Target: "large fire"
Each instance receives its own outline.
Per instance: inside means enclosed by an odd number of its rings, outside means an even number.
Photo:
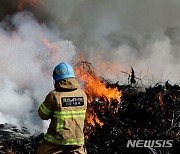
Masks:
[[[86,137],[93,132],[93,128],[97,127],[95,126],[97,125],[101,127],[104,125],[103,121],[99,118],[99,114],[105,114],[106,110],[107,110],[114,115],[118,110],[120,106],[122,91],[119,91],[117,88],[107,87],[106,83],[104,83],[100,77],[94,73],[94,71],[90,63],[89,63],[85,61],[82,61],[76,65],[75,69],[75,73],[77,78],[80,82],[82,86],[88,97],[88,108],[86,116],[86,122],[89,124],[85,127],[85,131],[88,130]],[[61,47],[53,43],[50,43],[47,39],[43,38],[41,41],[45,47],[46,47],[49,54],[48,53],[48,58],[50,58],[56,61],[57,61],[61,58],[58,56],[58,52]],[[101,107],[97,106],[98,107],[94,107],[94,103],[101,103]],[[84,57],[81,54],[79,61]],[[98,115],[96,111],[97,109],[99,113]],[[114,103],[113,105],[110,103]],[[104,63],[101,64],[104,65]]]
[[[97,114],[95,113],[95,109],[92,108],[92,102],[96,102],[97,104],[100,100],[98,99],[102,99],[102,102],[106,104],[102,105],[105,106],[98,109],[103,115],[104,109],[102,108],[108,108],[108,107],[111,103],[111,101],[116,100],[118,103],[114,109],[116,112],[120,106],[121,97],[122,95],[122,91],[120,91],[116,88],[108,88],[105,83],[103,83],[101,79],[97,76],[96,76],[91,67],[89,63],[82,61],[79,66],[78,64],[76,67],[75,70],[76,77],[80,80],[83,85],[83,87],[88,97],[88,103],[90,107],[88,108],[86,116],[86,120],[89,125],[91,125],[87,127],[89,128],[85,128],[85,131],[88,130],[90,135],[90,133],[94,130],[91,128],[95,127],[95,124],[97,124],[101,127],[103,126],[103,122],[99,119]],[[88,137],[88,136],[89,135],[85,136]]]
[[[120,90],[119,92],[117,88],[107,88],[106,84],[102,82],[100,78],[94,74],[93,73],[92,69],[89,66],[88,71],[84,71],[85,67],[87,67],[87,64],[86,66],[82,64],[81,66],[77,66],[75,69],[75,73],[78,79],[79,79],[84,82],[82,83],[84,84],[83,86],[87,95],[88,95],[88,102],[92,102],[95,97],[100,98],[104,98],[105,101],[109,101],[109,102],[113,99],[118,100],[116,101],[120,102],[122,93]]]

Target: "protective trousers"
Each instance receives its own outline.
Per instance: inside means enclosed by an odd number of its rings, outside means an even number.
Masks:
[[[51,145],[45,142],[43,143],[38,147],[37,154],[87,154],[86,150],[84,145],[80,146],[63,145],[53,145],[53,144]]]

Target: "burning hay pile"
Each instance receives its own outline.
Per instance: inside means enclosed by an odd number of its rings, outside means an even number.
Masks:
[[[81,67],[77,68],[79,69],[81,68],[81,80],[83,77],[82,72],[85,71],[86,80],[82,81],[87,81],[86,86],[86,92],[89,97],[89,109],[87,113],[87,120],[85,130],[87,141],[87,146],[89,153],[149,153],[147,152],[156,153],[177,153],[180,149],[180,87],[177,85],[170,85],[167,81],[164,85],[157,84],[153,87],[151,87],[144,89],[133,85],[135,82],[135,77],[133,68],[130,77],[130,85],[119,85],[118,83],[114,84],[110,83],[105,80],[100,80],[106,85],[106,89],[103,89],[103,94],[97,96],[96,92],[92,95],[93,90],[100,91],[102,90],[102,85],[96,84],[96,83],[90,84],[94,78],[96,82],[99,82],[97,78],[93,73],[92,69],[89,63],[85,62],[82,62]],[[149,147],[143,148],[127,148],[127,144],[128,140],[147,140],[149,143]],[[162,148],[153,148],[157,146],[152,142],[157,142],[157,140],[161,140],[162,144]],[[171,140],[172,144],[172,148],[166,148],[165,140]],[[106,95],[106,91],[108,91],[108,95]],[[156,147],[161,147],[161,144]]]
[[[114,100],[111,102],[107,102],[101,101],[101,103],[92,103],[91,105],[98,117],[103,123],[103,126],[97,126],[93,132],[89,136],[87,143],[88,152],[93,153],[148,153],[148,151],[151,153],[177,153],[180,149],[180,87],[176,85],[173,86],[167,83],[164,85],[156,85],[156,86],[147,88],[145,91],[140,91],[136,88],[131,86],[109,85],[110,86],[116,86],[118,90],[122,90],[122,98],[120,107],[117,111],[115,108],[117,102]],[[153,144],[153,143],[148,144],[152,147],[146,148],[127,148],[127,144],[128,140],[173,140],[173,144],[172,148],[153,148]]]
[[[127,85],[112,84],[95,76],[89,63],[83,62],[77,65],[76,74],[80,80],[84,81],[85,90],[88,95],[88,104],[89,104],[87,113],[85,129],[86,145],[88,153],[100,154],[101,153],[117,154],[122,153],[163,153],[177,154],[180,150],[180,86],[176,85],[172,85],[167,82],[161,85],[157,84],[153,87],[145,88],[143,89],[131,84]],[[16,129],[15,127],[9,127],[1,125],[0,133],[1,153],[6,153],[8,149],[17,153],[35,153],[37,147],[41,140],[43,135],[37,136],[35,137],[30,135],[25,129],[21,131]],[[149,147],[142,147],[137,148],[127,147],[128,140],[147,140]],[[168,147],[166,141],[171,140],[172,147]],[[157,140],[159,140],[159,144],[155,145]]]
[[[77,1],[23,0],[0,0],[0,7],[0,85],[1,89],[0,94],[0,111],[1,123],[13,123],[16,125],[25,126],[29,129],[41,129],[41,124],[36,120],[37,114],[37,107],[44,97],[45,93],[52,88],[52,82],[50,77],[54,66],[61,61],[75,63],[80,59],[82,54],[88,60],[92,62],[103,71],[99,73],[102,78],[105,73],[113,72],[117,73],[118,78],[120,77],[117,72],[132,65],[143,70],[141,74],[145,74],[144,70],[148,69],[155,77],[159,77],[159,71],[163,72],[166,77],[170,78],[176,74],[172,82],[178,81],[180,72],[179,70],[180,28],[180,20],[178,15],[180,12],[180,1],[147,1],[140,0],[139,3],[135,1],[101,1],[81,0]],[[85,131],[86,145],[88,153],[175,153],[179,153],[180,149],[180,85],[172,85],[168,83],[157,84],[151,87],[138,87],[133,68],[131,73],[122,72],[129,76],[129,84],[123,85],[111,83],[105,79],[98,77],[90,63],[83,61],[77,65],[75,72],[77,77],[88,96],[88,109],[86,119]],[[5,124],[0,126],[0,153],[34,153],[42,139],[43,135],[32,136],[24,127],[21,131],[14,126]],[[136,148],[126,147],[133,144]],[[109,69],[105,70],[109,65],[114,66]],[[149,147],[143,147],[145,142]],[[113,73],[108,76],[112,77]],[[137,147],[140,143],[141,147]]]

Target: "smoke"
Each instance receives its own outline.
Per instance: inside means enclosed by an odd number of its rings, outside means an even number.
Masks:
[[[121,71],[129,73],[131,65],[135,70],[135,75],[149,84],[168,80],[173,83],[179,83],[180,71],[179,72],[180,46],[180,15],[180,0],[149,0],[112,0],[114,1],[104,0],[93,1],[91,0],[52,0],[39,0],[37,4],[34,8],[27,6],[21,11],[18,10],[18,0],[2,0],[0,3],[0,92],[0,123],[6,122],[13,123],[30,128],[39,129],[43,127],[38,118],[36,111],[39,105],[44,99],[45,95],[52,89],[51,73],[54,66],[61,61],[73,62],[79,52],[84,55],[86,60],[90,61],[96,69],[99,75],[114,81],[126,82],[127,74]],[[48,6],[42,6],[42,2],[47,2]],[[76,46],[76,53],[74,45]]]
[[[72,40],[78,51],[84,54],[85,58],[89,61],[96,67],[98,67],[100,59],[107,64],[103,69],[101,66],[101,74],[110,67],[112,68],[111,64],[119,66],[119,69],[111,72],[105,72],[105,76],[113,80],[119,80],[124,83],[121,71],[129,71],[130,67],[134,67],[136,75],[140,78],[145,76],[154,82],[169,80],[174,83],[178,83],[179,73],[178,69],[179,65],[179,48],[180,39],[179,35],[180,31],[180,19],[179,15],[180,11],[180,2],[176,0],[169,1],[165,0],[139,0],[135,1],[131,0],[115,0],[111,1],[107,0],[100,0],[96,1],[86,0],[68,0],[64,1],[54,0],[37,0],[37,5],[32,7],[27,5],[24,6],[24,10],[29,10],[33,13],[38,21],[52,27],[56,27],[61,31],[60,35],[63,39]],[[9,2],[2,0],[0,8],[1,8],[0,17],[7,14],[12,14],[18,11],[17,7],[19,0]],[[163,48],[167,45],[168,49]],[[43,5],[45,2],[46,6]],[[101,56],[96,56],[97,54]]]
[[[55,0],[53,1],[47,0],[48,4],[47,11],[50,17],[63,31],[63,36],[71,40],[75,40],[75,43],[79,50],[83,51],[87,59],[97,67],[97,63],[99,63],[99,57],[96,57],[97,53],[101,54],[101,59],[107,63],[109,67],[113,67],[109,64],[112,63],[117,65],[122,69],[116,70],[113,71],[114,79],[118,79],[116,75],[118,70],[119,81],[123,75],[119,72],[129,70],[130,66],[134,67],[137,76],[142,77],[146,76],[149,79],[154,82],[169,80],[172,82],[177,83],[179,78],[179,60],[180,56],[179,51],[180,36],[179,38],[180,28],[180,2],[176,0],[169,1],[165,0],[139,0],[135,1],[131,0],[112,0],[114,1],[104,0],[95,1],[87,0],[82,0],[72,1],[74,0],[62,1]],[[105,68],[100,71],[103,72],[108,68]]]
[[[0,91],[0,124],[5,122],[18,125],[20,127],[24,126],[30,129],[32,132],[39,129],[40,132],[43,127],[43,124],[41,124],[37,114],[37,110],[39,106],[44,100],[45,96],[53,89],[52,74],[53,69],[59,62],[63,61],[70,62],[73,57],[75,53],[75,49],[71,42],[62,40],[59,36],[60,34],[59,30],[55,28],[48,27],[44,24],[40,24],[30,12],[21,12],[7,18],[0,23]]]

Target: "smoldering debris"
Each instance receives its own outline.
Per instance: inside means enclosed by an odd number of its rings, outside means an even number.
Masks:
[[[35,153],[38,146],[43,137],[43,133],[42,135],[34,135],[32,136],[28,130],[24,127],[21,129],[19,129],[15,126],[8,124],[1,124],[0,127],[0,153],[3,154],[23,154],[27,153],[31,154]]]
[[[153,153],[152,150],[156,153],[175,154],[180,150],[180,131],[179,133],[180,125],[180,85],[172,85],[167,82],[163,84],[156,84],[155,86],[146,88],[142,91],[140,87],[136,87],[131,85],[127,85],[111,84],[107,83],[107,86],[116,87],[123,92],[122,99],[120,105],[117,111],[117,106],[118,102],[115,100],[111,100],[111,102],[105,101],[101,98],[96,99],[96,102],[91,102],[89,105],[88,110],[93,109],[99,119],[103,122],[103,126],[99,126],[98,123],[95,123],[95,127],[91,127],[88,122],[86,122],[85,131],[87,152],[95,154],[104,153],[122,154],[127,153],[138,153],[142,154],[147,153]],[[43,136],[43,134],[35,136],[31,136],[25,128],[18,130],[15,126],[7,125],[0,125],[0,133],[1,137],[0,139],[1,151],[6,151],[9,149],[19,154],[26,153],[34,153]],[[144,140],[173,140],[173,144],[172,148],[126,148],[127,142],[130,139],[135,140],[139,139]]]
[[[179,131],[180,125],[180,87],[177,85],[171,85],[167,82],[163,85],[158,84],[153,87],[146,88],[145,91],[139,91],[139,87],[134,87],[130,85],[125,86],[121,86],[117,84],[112,85],[118,87],[118,89],[123,91],[121,106],[118,111],[113,110],[116,103],[105,102],[102,104],[91,104],[97,113],[99,118],[105,124],[101,127],[97,126],[93,132],[89,136],[87,142],[87,146],[89,153],[151,153],[152,149],[146,148],[126,148],[128,139],[137,140],[173,140],[173,148],[154,148],[156,153],[177,153],[180,149],[180,135]],[[108,103],[112,104],[109,108],[105,107]]]

